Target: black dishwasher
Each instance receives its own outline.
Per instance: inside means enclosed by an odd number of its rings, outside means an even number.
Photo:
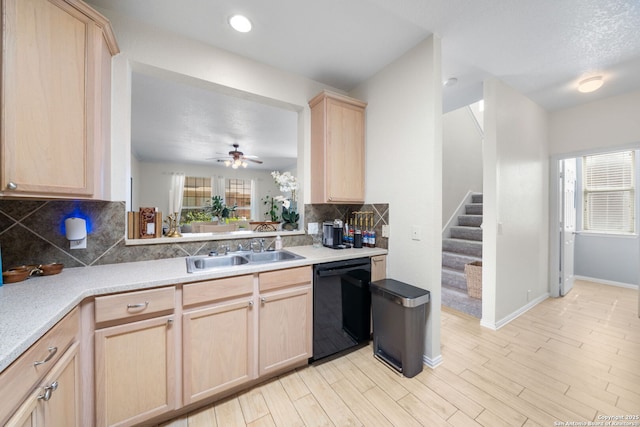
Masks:
[[[370,316],[371,298],[369,288],[371,275],[370,258],[367,257],[314,265],[314,278],[313,289],[314,293],[313,308],[313,357],[309,360],[314,362],[327,357],[358,348],[370,341]]]

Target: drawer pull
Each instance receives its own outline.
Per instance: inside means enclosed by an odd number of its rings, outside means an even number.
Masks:
[[[50,400],[53,391],[55,391],[58,387],[58,382],[56,381],[51,384],[52,385],[46,386],[44,388],[44,394],[37,396],[38,400],[42,400],[46,401]]]
[[[251,299],[248,303],[249,308],[250,307],[253,307],[254,305],[254,303]]]
[[[141,309],[143,310],[147,308],[149,304],[148,300],[143,303],[131,304],[127,304],[127,310],[136,309]]]
[[[49,353],[45,359],[41,361],[38,361],[34,362],[34,366],[38,366],[48,362],[49,361],[54,357],[57,352],[58,348],[56,347],[49,347],[48,349]]]
[[[260,299],[262,304],[264,305],[266,303],[267,299],[265,297],[261,297]]]

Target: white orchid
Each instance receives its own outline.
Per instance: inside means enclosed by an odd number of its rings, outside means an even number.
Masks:
[[[292,192],[292,199],[296,200],[295,199],[295,192],[298,188],[297,178],[288,172],[281,173],[277,171],[273,171],[271,174],[275,181],[279,186],[281,192]]]
[[[286,209],[289,209],[290,205],[290,200],[285,197],[281,195],[273,197],[273,199],[279,202],[281,202]]]

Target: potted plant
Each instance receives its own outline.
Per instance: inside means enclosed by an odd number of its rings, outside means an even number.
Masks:
[[[284,205],[287,205],[286,200],[283,204],[282,212],[283,224],[283,229],[291,231],[292,230],[296,230],[298,227],[299,214],[294,210]]]
[[[207,222],[212,220],[211,215],[203,210],[188,210],[180,219],[181,231],[185,233],[191,233],[191,222]]]
[[[230,214],[237,209],[237,205],[231,206],[227,206],[223,201],[222,196],[215,196],[206,204],[205,211],[209,213],[213,217],[218,219],[219,221],[226,218],[229,218]]]
[[[268,206],[269,210],[264,215],[269,218],[271,222],[279,222],[279,217],[278,210],[279,212],[278,200],[277,200],[271,196],[267,195],[263,200],[263,204]]]
[[[299,214],[297,212],[296,192],[298,188],[297,178],[289,172],[281,173],[277,171],[273,171],[271,174],[282,193],[291,193],[290,197],[278,196],[273,199],[282,202],[282,214],[283,224],[282,226],[284,230],[296,230],[298,227]]]

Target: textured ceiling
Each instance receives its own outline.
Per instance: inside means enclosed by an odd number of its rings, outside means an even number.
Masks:
[[[640,89],[640,0],[325,0],[321,1],[285,0],[256,1],[252,0],[88,0],[108,16],[110,10],[165,29],[312,79],[348,92],[431,34],[435,34],[442,39],[442,78],[457,77],[457,85],[443,88],[444,112],[472,103],[482,97],[482,80],[495,76],[550,111],[561,109]],[[605,85],[593,94],[580,94],[575,90],[578,80],[595,73],[604,74]],[[249,34],[235,33],[225,22],[233,13],[243,13],[252,20],[255,29]]]

